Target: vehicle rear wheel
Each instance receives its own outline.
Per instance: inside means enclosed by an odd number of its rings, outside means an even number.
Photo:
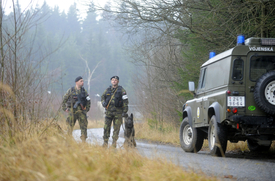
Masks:
[[[257,105],[265,112],[272,115],[275,115],[275,71],[270,71],[261,76],[257,81],[255,85],[254,98]]]
[[[219,123],[217,123],[215,114],[211,118],[208,131],[208,140],[209,144],[210,152],[211,155],[220,156],[225,156],[226,149],[227,145],[227,130],[225,126]]]
[[[270,149],[271,145],[272,144],[265,146],[267,145],[259,145],[256,141],[249,139],[248,138],[247,143],[248,147],[251,152],[259,152],[268,151]]]
[[[190,126],[188,118],[187,117],[183,119],[183,120],[180,127],[180,143],[183,150],[187,152],[192,152],[196,153],[201,150],[203,143],[204,138],[203,133],[202,131],[196,128],[193,128]]]

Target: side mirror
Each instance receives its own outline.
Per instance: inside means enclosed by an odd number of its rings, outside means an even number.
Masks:
[[[191,81],[188,82],[189,91],[191,92],[195,92],[195,83]]]

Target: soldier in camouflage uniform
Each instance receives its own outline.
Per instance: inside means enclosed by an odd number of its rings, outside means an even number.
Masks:
[[[112,122],[113,120],[113,127],[114,129],[112,139],[113,139],[112,146],[116,148],[116,142],[118,139],[121,123],[122,125],[122,117],[126,117],[128,109],[128,98],[125,89],[121,86],[118,85],[119,81],[119,77],[118,76],[114,76],[112,77],[111,78],[111,84],[113,85],[106,89],[101,97],[102,106],[105,108],[106,112],[104,130],[104,135],[103,137],[104,141],[103,146],[106,147],[108,146],[108,142],[110,135],[110,131]]]
[[[73,128],[76,122],[77,119],[78,121],[80,126],[81,132],[81,139],[84,143],[87,137],[87,127],[88,123],[87,118],[87,112],[89,111],[90,107],[90,100],[89,96],[87,92],[84,88],[83,86],[84,84],[83,80],[81,76],[80,76],[75,79],[75,87],[70,88],[66,93],[63,98],[62,107],[62,109],[68,113],[69,113],[69,115],[66,121],[66,122],[68,126],[68,135],[72,135]]]

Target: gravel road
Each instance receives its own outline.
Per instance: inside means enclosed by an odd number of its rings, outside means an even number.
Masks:
[[[226,157],[216,157],[210,156],[208,152],[204,151],[195,154],[193,153],[188,153],[184,152],[181,148],[169,145],[165,145],[141,141],[137,141],[137,149],[140,154],[149,158],[167,158],[165,159],[172,162],[175,164],[196,172],[202,172],[208,175],[212,176],[216,176],[224,180],[257,181],[275,181],[275,155],[254,155],[250,153],[226,153]],[[88,135],[87,142],[94,144],[102,144],[103,128],[97,128],[95,129],[88,129]],[[124,141],[123,134],[123,129],[121,129],[120,137],[118,141],[118,147],[122,146]],[[73,133],[74,138],[78,141],[80,141],[80,130],[75,130]],[[111,144],[111,137],[108,143]]]

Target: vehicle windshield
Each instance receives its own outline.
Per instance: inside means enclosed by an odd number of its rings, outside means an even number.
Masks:
[[[271,71],[275,70],[275,56],[252,56],[250,60],[250,80],[253,81],[257,81],[257,79],[261,77],[264,74],[270,71]]]
[[[201,69],[199,81],[198,86],[198,90],[201,89],[205,87],[205,82],[206,68],[202,68],[204,69]]]

